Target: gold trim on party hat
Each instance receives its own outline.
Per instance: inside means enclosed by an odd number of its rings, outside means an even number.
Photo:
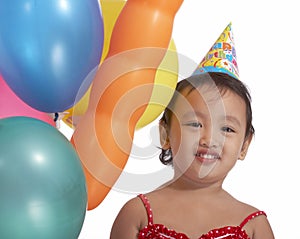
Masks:
[[[239,75],[237,63],[236,58],[236,52],[234,44],[234,40],[231,25],[231,23],[229,23],[220,36],[200,63],[192,75],[196,75],[208,72],[221,72],[226,73],[235,78],[239,80]]]

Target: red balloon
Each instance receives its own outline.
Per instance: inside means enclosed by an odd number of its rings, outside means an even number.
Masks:
[[[55,123],[53,119],[47,114],[43,112],[41,112],[31,107],[21,100],[11,89],[4,80],[0,74],[0,118],[4,118],[16,116],[23,116],[35,118],[44,121],[49,124],[55,127]]]

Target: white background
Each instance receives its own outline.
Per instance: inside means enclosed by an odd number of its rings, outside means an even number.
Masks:
[[[256,134],[245,161],[239,162],[227,178],[224,187],[237,198],[266,212],[277,239],[292,238],[300,238],[299,222],[300,208],[299,204],[300,200],[299,192],[300,176],[299,152],[300,118],[299,110],[300,94],[298,88],[300,78],[298,72],[300,67],[299,63],[300,51],[298,34],[300,21],[300,13],[297,1],[291,0],[280,1],[258,0],[247,1],[229,0],[206,1],[196,0],[185,0],[175,18],[173,36],[178,51],[198,64],[229,22],[231,22],[234,35],[241,80],[249,86],[253,100],[253,112]],[[116,215],[123,204],[137,194],[138,186],[133,185],[141,180],[140,175],[132,179],[133,186],[124,189],[126,174],[116,186],[96,209],[87,212],[79,239],[102,239],[109,238],[110,229]],[[155,171],[170,172],[161,166],[156,152],[152,159],[139,160],[131,156],[123,173],[130,175],[135,175],[139,173],[150,175]],[[135,147],[146,148],[158,146],[157,141],[153,135],[156,129],[157,121],[136,133],[134,141]],[[142,192],[153,189],[161,183],[153,179]],[[72,130],[62,124],[61,131],[68,137],[72,135]],[[194,65],[189,71],[192,73]]]

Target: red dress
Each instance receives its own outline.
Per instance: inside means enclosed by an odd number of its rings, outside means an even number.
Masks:
[[[161,224],[153,224],[153,216],[149,201],[144,195],[140,194],[139,196],[143,203],[146,209],[148,217],[148,225],[139,231],[138,239],[189,239],[189,237],[183,233],[176,232],[175,230],[169,229],[165,226]],[[219,239],[217,238],[224,239],[250,239],[246,232],[243,228],[246,223],[250,220],[258,216],[263,215],[267,215],[262,211],[258,211],[251,214],[243,220],[239,226],[228,226],[216,229],[211,230],[207,233],[199,237],[199,239]]]

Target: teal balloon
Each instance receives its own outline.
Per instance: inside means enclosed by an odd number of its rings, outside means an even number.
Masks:
[[[12,117],[0,120],[0,238],[7,239],[77,239],[82,228],[86,212],[87,196],[84,172],[79,158],[71,143],[54,127],[37,119],[26,117]]]
[[[85,93],[91,84],[94,77],[101,58],[103,45],[104,35],[103,21],[98,0],[0,0],[0,71],[3,77],[12,90],[28,105],[40,111],[52,113],[61,112],[72,107]]]

